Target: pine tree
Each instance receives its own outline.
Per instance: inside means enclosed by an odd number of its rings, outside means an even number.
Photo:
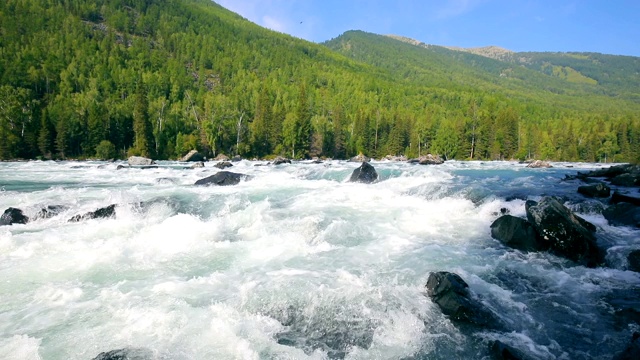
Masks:
[[[148,110],[148,103],[146,90],[143,84],[139,81],[136,91],[133,118],[134,143],[133,152],[138,155],[146,157],[150,157],[154,156],[152,143],[153,141],[152,127],[149,119]]]

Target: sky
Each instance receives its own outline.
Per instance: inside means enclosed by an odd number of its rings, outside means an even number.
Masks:
[[[463,47],[499,46],[514,51],[561,51],[598,52],[607,54],[640,56],[640,0],[394,0],[213,0],[219,4],[264,27],[317,43],[332,39],[349,30],[361,30],[378,34],[389,34],[409,37],[428,44]]]

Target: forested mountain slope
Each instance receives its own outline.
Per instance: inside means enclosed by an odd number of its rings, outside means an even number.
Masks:
[[[531,157],[570,160],[633,160],[640,152],[640,129],[637,101],[593,92],[586,84],[576,84],[520,66],[442,48],[420,61],[412,48],[397,48],[399,41],[350,46],[362,55],[307,42],[259,27],[207,0],[9,0],[0,2],[0,134],[0,159],[35,158],[121,157],[133,153],[162,159],[176,158],[194,147],[212,157],[222,152],[256,158],[279,154],[295,157],[322,156],[342,158],[361,153],[378,157],[393,153],[414,156],[430,151],[452,158],[495,159]],[[461,60],[452,53],[471,56]]]

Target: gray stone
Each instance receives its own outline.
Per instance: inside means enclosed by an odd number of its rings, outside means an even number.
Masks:
[[[374,167],[367,162],[363,162],[361,166],[355,169],[352,174],[349,181],[351,182],[372,183],[378,179],[378,175]]]
[[[578,188],[578,193],[582,194],[588,197],[600,197],[602,198],[610,196],[610,191],[611,191],[610,187],[603,183],[598,183],[596,184],[580,186]]]
[[[6,209],[0,218],[0,225],[25,224],[29,222],[29,218],[23,214],[22,210],[20,209],[10,207]]]
[[[241,174],[225,171],[220,171],[220,172],[205,178],[196,181],[195,185],[213,185],[224,186],[237,185],[240,181],[248,178],[248,175]]]
[[[536,231],[532,225],[527,220],[509,215],[503,215],[491,224],[491,236],[501,242],[505,245],[512,248],[524,251],[537,251],[542,250],[542,246],[540,245]]]
[[[132,156],[128,158],[128,164],[131,166],[146,166],[155,164],[155,162],[151,159],[143,157],[137,156]]]

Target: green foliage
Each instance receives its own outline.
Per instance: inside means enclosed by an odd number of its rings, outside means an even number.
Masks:
[[[114,144],[107,140],[103,140],[96,146],[95,150],[97,158],[105,160],[111,159],[115,159],[117,156],[117,152]]]
[[[547,158],[556,160],[637,161],[640,153],[640,106],[638,58],[588,54],[523,53],[501,61],[435,46],[416,46],[387,37],[351,31],[321,46],[258,27],[208,0],[157,1],[139,0],[91,1],[8,0],[0,4],[0,159],[45,157],[50,158],[103,157],[110,143],[116,153],[150,156],[161,159],[178,158],[195,148],[212,158],[221,153],[264,158],[275,154],[301,158],[316,156],[346,158],[361,153],[379,158],[388,154],[415,156],[436,152],[449,158],[473,159]]]

